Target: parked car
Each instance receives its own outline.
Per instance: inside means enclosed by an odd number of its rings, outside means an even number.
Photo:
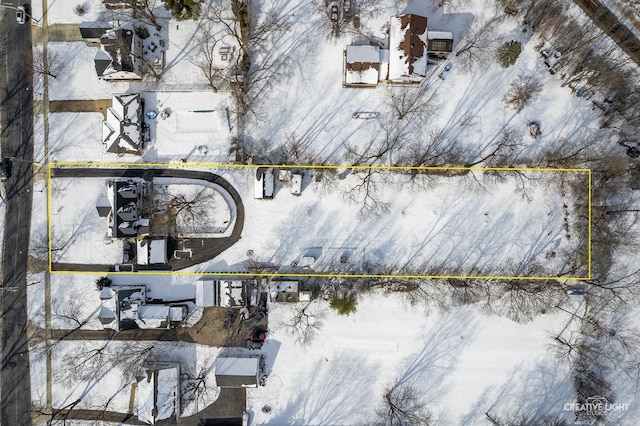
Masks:
[[[25,24],[27,19],[26,11],[24,6],[18,6],[16,10],[16,18],[18,23],[21,24]]]
[[[5,182],[10,176],[11,178],[12,172],[13,164],[11,159],[7,157],[1,162],[0,163],[0,182]]]
[[[335,5],[332,5],[330,10],[331,12],[330,17],[331,21],[336,22],[338,21],[339,17],[339,11],[338,6],[334,4]]]

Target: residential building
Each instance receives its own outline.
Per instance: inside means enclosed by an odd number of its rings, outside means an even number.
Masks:
[[[143,143],[145,126],[143,117],[144,105],[144,101],[139,94],[120,94],[113,96],[112,106],[107,108],[106,120],[103,121],[103,147],[106,152],[121,154],[130,154],[141,155],[144,147]]]
[[[160,328],[171,328],[178,325],[187,317],[188,309],[186,305],[169,303],[157,303],[149,304],[147,298],[147,288],[144,284],[136,286],[115,286],[104,288],[101,294],[101,309],[99,318],[105,328],[111,328],[116,330]]]
[[[145,362],[143,365],[144,376],[138,378],[137,387],[135,393],[135,411],[139,420],[149,424],[163,423],[170,422],[175,423],[180,414],[181,408],[180,401],[181,397],[180,386],[180,363],[174,362]]]
[[[380,78],[380,67],[381,63],[380,52],[380,47],[375,45],[348,45],[345,50],[345,69],[344,82],[345,86],[362,87],[376,87]]]
[[[246,282],[239,280],[228,280],[208,279],[204,278],[196,282],[196,305],[205,307],[212,306],[238,308],[243,308],[246,304]]]
[[[136,33],[132,23],[127,23],[119,27],[106,31],[104,35],[100,38],[101,47],[98,51],[94,59],[97,75],[104,80],[141,80],[143,76],[143,43]]]
[[[108,218],[108,236],[115,238],[128,238],[149,235],[149,219],[141,217],[142,201],[143,193],[145,189],[144,182],[140,180],[127,179],[129,180],[114,180],[107,183],[108,190],[107,197],[109,205],[107,206],[103,197],[99,199],[96,207],[100,216]]]
[[[216,359],[215,372],[216,383],[218,387],[228,387],[232,388],[251,387],[257,387],[258,383],[259,369],[259,358],[245,358],[221,357]]]
[[[392,17],[391,16],[389,30],[389,69],[388,80],[395,82],[419,82],[426,76],[427,62],[427,18],[414,14],[406,14]]]

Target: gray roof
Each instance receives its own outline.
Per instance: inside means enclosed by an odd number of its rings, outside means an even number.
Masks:
[[[222,357],[216,359],[215,373],[217,386],[222,387],[253,387],[257,386],[259,367],[257,358],[240,358]]]
[[[109,66],[111,64],[112,60],[111,56],[105,51],[99,48],[94,58],[94,62],[96,70],[98,76],[103,76],[105,71]]]
[[[109,23],[92,21],[87,21],[80,23],[79,28],[82,38],[89,38],[98,39],[108,30],[112,28],[112,27]]]
[[[100,217],[107,217],[111,211],[111,205],[109,199],[105,196],[101,196],[98,200],[96,204],[96,207]]]

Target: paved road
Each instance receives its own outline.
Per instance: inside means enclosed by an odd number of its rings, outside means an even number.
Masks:
[[[631,30],[621,23],[611,11],[597,0],[573,0],[594,22],[602,30],[637,64],[640,65],[640,41]]]
[[[0,292],[2,316],[2,363],[0,415],[0,423],[4,425],[19,426],[31,424],[31,406],[28,346],[27,341],[26,277],[28,247],[30,230],[33,147],[33,123],[31,51],[31,28],[29,24],[21,25],[17,23],[14,10],[0,7],[0,72],[0,112],[1,128],[0,139],[3,156],[15,157],[12,176],[4,183],[7,203],[2,265],[2,285],[5,290]]]
[[[237,242],[241,238],[244,222],[244,207],[240,196],[232,185],[220,176],[209,172],[169,168],[137,168],[131,167],[120,169],[81,167],[73,167],[69,168],[51,168],[52,178],[71,177],[83,178],[90,177],[142,177],[147,180],[157,177],[168,177],[197,179],[217,184],[226,189],[236,203],[236,218],[233,230],[229,237],[196,239],[190,238],[190,243],[194,244],[192,257],[188,259],[177,259],[173,258],[169,260],[169,266],[175,270],[183,269],[212,259],[220,254]],[[113,265],[97,265],[75,264],[53,263],[52,269],[58,271],[97,271],[112,272],[114,269]],[[172,254],[174,249],[178,249],[177,245],[173,248],[170,242],[169,250]],[[150,267],[146,269],[154,269]]]

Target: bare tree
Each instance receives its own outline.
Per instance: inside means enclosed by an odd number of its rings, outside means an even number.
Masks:
[[[212,90],[216,92],[220,89],[233,89],[238,87],[242,80],[239,72],[241,68],[241,62],[243,55],[235,51],[235,47],[225,43],[225,36],[229,33],[215,29],[219,28],[218,21],[214,20],[205,20],[202,25],[199,33],[196,37],[196,46],[190,59],[189,60],[201,70]]]
[[[48,50],[47,53],[47,61],[45,61],[42,47],[40,46],[33,50],[33,68],[35,73],[39,75],[46,75],[55,79],[63,71],[65,64],[60,56],[56,51]]]
[[[511,82],[510,87],[508,91],[503,98],[503,102],[511,109],[515,109],[517,113],[521,112],[523,108],[535,99],[542,89],[542,85],[539,80],[532,76],[520,76],[519,78]]]
[[[397,119],[401,120],[408,116],[419,115],[421,120],[427,120],[434,114],[438,107],[435,92],[430,91],[428,86],[413,87],[405,86],[398,86],[389,85],[385,87],[386,95],[386,102],[390,109],[397,115]]]
[[[488,167],[505,167],[511,165],[515,155],[514,155],[517,148],[521,147],[521,143],[517,139],[516,133],[511,127],[506,127],[501,130],[498,143],[493,150],[479,159],[471,163],[467,163],[464,167],[473,167],[485,162]]]
[[[343,194],[344,198],[348,201],[360,205],[360,209],[357,216],[362,220],[373,218],[389,211],[389,203],[385,202],[380,198],[379,189],[379,185],[384,183],[384,177],[380,170],[368,168],[363,170],[359,169],[355,169],[352,174],[358,178],[358,183],[345,190]]]
[[[213,223],[220,212],[216,197],[218,193],[214,188],[208,187],[203,187],[195,191],[176,193],[163,192],[160,188],[155,194],[157,204],[156,217],[157,217],[156,226],[164,232],[176,232],[181,233],[198,232],[202,232],[202,229],[211,229]]]
[[[312,144],[307,140],[299,136],[295,133],[287,134],[285,142],[276,150],[275,162],[276,164],[309,165],[317,164],[316,156],[312,150]]]
[[[323,321],[325,314],[312,299],[310,302],[303,306],[295,306],[292,318],[283,324],[286,328],[288,333],[292,335],[295,339],[296,343],[304,347],[309,345],[313,340],[323,325]]]
[[[190,366],[186,366],[186,374],[182,381],[183,392],[182,393],[183,407],[188,403],[193,402],[197,410],[215,398],[219,390],[216,386],[212,376],[213,364],[207,359],[200,367],[197,371],[193,371]]]
[[[460,65],[461,69],[468,71],[472,70],[475,66],[487,61],[489,57],[494,54],[495,48],[500,39],[496,34],[498,25],[504,15],[498,8],[492,8],[488,7],[488,16],[476,16],[468,25],[466,35],[460,43],[459,48],[456,53],[457,61]]]
[[[121,0],[120,4],[121,3],[126,5],[126,7],[132,9],[132,16],[144,22],[146,22],[154,26],[158,30],[162,29],[160,23],[158,19],[155,15],[155,10],[159,0]]]
[[[359,144],[353,145],[347,145],[347,161],[353,165],[366,165],[396,163],[400,161],[404,158],[404,148],[412,132],[412,124],[407,121],[403,122],[393,119],[380,122],[381,131],[377,133],[374,141],[366,147],[363,151]],[[394,161],[394,155],[398,157]]]
[[[427,426],[432,424],[432,416],[426,409],[426,404],[421,400],[422,393],[417,386],[406,383],[396,384],[385,389],[384,400],[384,406],[376,410],[377,418],[376,424],[388,426]]]
[[[63,299],[53,298],[51,303],[52,311],[52,317],[59,320],[63,321],[71,326],[70,328],[74,330],[79,329],[86,325],[99,310],[95,310],[92,314],[87,315],[84,308],[86,301],[81,298],[80,294],[73,291],[67,299]]]

